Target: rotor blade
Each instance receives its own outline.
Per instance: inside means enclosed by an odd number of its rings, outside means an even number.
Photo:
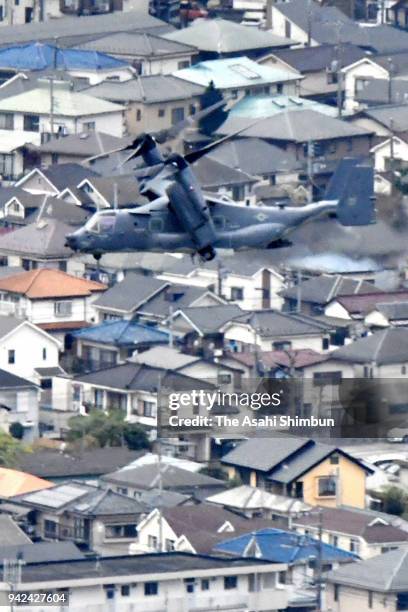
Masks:
[[[223,99],[208,107],[189,116],[185,119],[171,127],[152,134],[159,144],[163,144],[167,141],[177,137],[185,128],[191,126],[220,108],[226,105],[229,101],[229,99]]]
[[[84,162],[91,162],[98,159],[106,157],[108,157],[113,154],[122,152],[131,148],[136,145],[134,144],[136,140],[134,140],[127,145],[104,152],[98,154],[85,159]]]
[[[253,122],[248,125],[237,130],[236,131],[221,138],[216,141],[210,143],[199,149],[186,154],[184,157],[188,163],[193,163],[223,143],[256,125],[260,122],[266,118],[262,117]]]

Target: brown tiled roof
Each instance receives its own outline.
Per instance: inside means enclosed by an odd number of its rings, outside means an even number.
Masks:
[[[24,295],[31,299],[36,299],[89,296],[94,292],[100,292],[106,290],[107,286],[101,283],[72,276],[61,271],[52,269],[38,269],[10,276],[0,279],[0,290]]]
[[[324,530],[356,536],[360,536],[368,543],[408,542],[408,533],[399,528],[392,525],[384,523],[384,520],[376,520],[376,516],[371,513],[357,512],[340,508],[332,508],[328,509],[322,509],[322,526]],[[318,527],[319,517],[316,513],[307,516],[300,517],[294,521],[294,525],[301,525],[305,527]]]
[[[408,301],[408,291],[399,291],[397,292],[391,292],[387,293],[381,292],[377,292],[369,294],[362,294],[346,296],[336,297],[336,301],[340,303],[349,313],[356,314],[365,314],[372,310],[378,304],[384,304],[390,302],[396,303],[397,302],[404,302]]]
[[[36,325],[45,331],[50,330],[48,331],[57,330],[74,330],[83,328],[91,326],[85,321],[56,321],[58,322],[41,323]]]

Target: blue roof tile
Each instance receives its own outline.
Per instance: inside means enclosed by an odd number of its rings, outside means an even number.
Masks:
[[[96,326],[79,330],[72,334],[76,339],[87,340],[112,345],[128,345],[147,344],[168,343],[168,333],[149,326],[143,325],[130,321],[121,321],[123,320],[104,323]]]

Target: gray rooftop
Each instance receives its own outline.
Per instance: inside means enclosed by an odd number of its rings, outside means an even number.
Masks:
[[[391,129],[394,133],[405,132],[408,128],[408,121],[407,104],[394,104],[392,105],[385,105],[378,107],[371,107],[364,110],[362,114],[378,122],[389,129]]]
[[[385,553],[364,561],[357,561],[351,564],[345,564],[340,569],[333,571],[328,574],[328,580],[337,584],[341,584],[362,589],[371,590],[377,592],[404,592],[408,591],[408,549],[405,547]]]
[[[38,146],[32,145],[25,145],[25,147],[39,153],[53,153],[71,156],[79,156],[85,158],[111,151],[112,150],[124,146],[128,143],[128,139],[120,138],[100,132],[85,132],[78,134],[70,134],[62,137],[54,138]],[[87,172],[88,176],[91,173]]]
[[[80,551],[74,543],[69,541],[62,541],[58,542],[40,542],[8,546],[0,545],[0,565],[4,559],[11,560],[22,559],[25,565],[32,563],[50,562],[70,560],[79,560],[85,558],[84,554]]]
[[[1,555],[2,548],[28,545],[32,545],[30,539],[12,519],[11,517],[5,514],[0,514],[0,562],[5,557]]]
[[[300,169],[301,165],[293,153],[286,151],[259,138],[238,138],[226,142],[220,145],[208,155],[208,157],[230,167],[244,172],[253,176],[261,176],[278,172],[286,172]]]
[[[365,293],[372,293],[374,289],[373,284],[360,280],[356,280],[336,275],[321,275],[303,281],[300,285],[300,292],[301,300],[305,302],[311,302],[324,305],[337,296],[358,294]],[[283,290],[279,293],[283,298],[297,299],[299,292],[299,286],[294,286]]]
[[[225,487],[225,482],[200,473],[186,470],[170,464],[166,464],[161,467],[162,485],[164,489],[186,489],[202,487]],[[158,468],[157,463],[153,463],[131,468],[127,468],[102,477],[103,480],[111,483],[127,485],[137,488],[146,489],[154,489],[158,487],[159,483]]]
[[[227,119],[218,130],[219,133],[225,135],[234,133],[238,130],[248,126],[246,130],[242,132],[241,136],[248,137],[262,138],[271,140],[297,142],[302,143],[311,140],[316,141],[343,138],[348,138],[356,136],[367,136],[371,134],[369,131],[336,118],[328,116],[314,110],[306,108],[295,110],[285,110],[273,116],[258,120],[254,126],[251,118],[237,117]]]
[[[354,363],[374,363],[380,365],[406,363],[408,354],[408,329],[404,327],[388,328],[358,340],[337,350],[332,353],[332,358],[338,360]]]
[[[109,34],[123,31],[128,32],[139,31],[161,33],[167,32],[173,28],[160,20],[143,12],[131,11],[117,12],[104,15],[85,16],[59,19],[53,20],[51,29],[49,22],[32,22],[28,24],[10,26],[2,33],[1,42],[3,46],[25,42],[42,42],[46,41],[53,42],[57,36],[59,44],[63,43],[69,46],[73,46],[82,39],[88,40],[98,34]]]
[[[54,219],[47,219],[16,230],[0,236],[0,253],[5,254],[20,254],[26,256],[30,255],[42,259],[65,259],[72,256],[72,252],[69,248],[64,246],[65,242],[65,236],[73,231],[73,228],[65,223]]]
[[[157,293],[146,301],[137,309],[138,315],[153,317],[156,319],[164,319],[169,316],[170,306],[172,306],[173,310],[188,307],[194,307],[195,302],[210,291],[206,288],[189,285],[180,285],[172,284],[164,290]],[[168,301],[172,295],[174,301]],[[223,302],[220,298],[220,303]]]
[[[228,20],[217,18],[207,19],[196,20],[189,27],[164,35],[168,39],[197,47],[201,51],[211,52],[220,54],[245,52],[246,51],[258,49],[269,49],[282,47],[286,47],[294,43],[292,40],[275,35],[272,31],[265,31],[241,25]]]
[[[193,325],[196,328],[203,334],[209,334],[218,332],[221,327],[231,320],[240,316],[243,312],[239,306],[235,304],[228,304],[218,306],[183,308],[179,311],[184,314]]]
[[[10,315],[0,315],[0,339],[7,335],[11,332],[18,327],[23,324],[22,320]]]
[[[155,278],[132,272],[127,274],[123,280],[112,287],[93,303],[95,307],[117,311],[126,312],[132,312],[136,310],[149,299],[165,288],[169,283]],[[1,248],[1,240],[0,242],[0,250]]]
[[[317,321],[314,317],[302,314],[286,313],[271,309],[249,312],[235,318],[235,322],[246,324],[257,330],[259,334],[266,337],[270,336],[275,337],[284,337],[323,334],[333,329],[333,325],[326,322]]]
[[[101,36],[96,39],[77,45],[78,48],[106,53],[115,56],[134,56],[135,58],[144,57],[152,57],[152,59],[157,59],[161,57],[171,57],[179,55],[194,54],[197,52],[195,46],[151,34],[143,33],[135,33],[120,32],[106,36]]]
[[[121,82],[104,82],[87,89],[86,93],[92,96],[115,102],[142,102],[146,104],[151,104],[175,100],[185,100],[195,96],[199,96],[204,92],[205,87],[183,80],[171,75],[153,75],[151,76],[143,76]]]
[[[377,304],[376,309],[384,315],[389,321],[393,321],[402,320],[408,319],[408,301],[406,302],[397,302],[381,303]]]
[[[258,180],[237,168],[233,168],[211,157],[204,156],[193,164],[194,172],[201,186],[205,189],[217,188],[223,186],[244,185],[254,183]]]
[[[289,49],[279,49],[273,52],[273,55],[284,61],[303,74],[309,72],[317,72],[332,67],[332,62],[338,60],[338,49],[336,45],[332,44],[322,44],[324,45]],[[353,63],[366,56],[366,52],[357,46],[346,43],[342,45],[341,52],[342,65],[346,66]]]

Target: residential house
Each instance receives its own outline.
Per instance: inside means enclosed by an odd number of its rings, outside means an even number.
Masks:
[[[74,227],[56,219],[44,219],[0,236],[0,261],[6,266],[17,266],[29,270],[45,267],[69,272],[76,274],[84,272],[84,265],[72,258],[72,250],[65,246],[65,236],[73,231]]]
[[[267,525],[269,521],[247,519],[228,510],[215,507],[205,503],[171,508],[167,508],[162,511],[155,509],[138,524],[138,532],[137,541],[131,545],[129,553],[139,553],[160,551],[160,529],[163,529],[162,542],[162,548],[167,551],[175,551],[210,554],[216,544],[228,537],[252,531],[257,528],[263,523]]]
[[[174,312],[178,307],[213,306],[225,303],[223,299],[215,295],[211,290],[204,287],[195,287],[193,283],[189,286],[183,283],[177,284],[171,284],[171,280],[157,278],[140,274],[128,272],[123,280],[109,288],[94,304],[98,314],[99,321],[114,320],[131,320],[136,318],[142,322],[161,322],[168,318],[172,308]]]
[[[105,36],[99,37],[94,40],[87,41],[79,45],[78,48],[106,53],[112,56],[125,61],[132,65],[137,74],[145,76],[150,75],[165,75],[170,74],[177,70],[191,65],[197,54],[197,46],[195,42],[189,44],[146,33],[133,33],[121,32]]]
[[[55,136],[38,146],[29,144],[24,146],[25,159],[24,164],[25,170],[37,168],[44,168],[54,164],[80,163],[87,158],[99,155],[108,152],[126,145],[127,140],[103,133],[95,131],[86,131],[75,134],[68,134],[64,136]]]
[[[27,318],[30,322],[38,325],[41,329],[55,333],[63,338],[66,331],[86,326],[95,319],[95,312],[93,308],[93,303],[102,292],[106,290],[106,286],[100,283],[69,275],[59,270],[42,268],[0,279],[1,306],[13,314]]]
[[[184,257],[171,266],[167,266],[165,272],[159,275],[160,279],[180,285],[206,287],[212,291],[217,291],[218,295],[224,300],[238,304],[244,310],[252,310],[273,307],[280,310],[282,303],[279,293],[284,285],[284,279],[282,275],[265,257],[255,255],[248,258],[248,253],[236,253],[231,257],[225,257],[220,265],[209,261],[205,266],[192,262],[190,258]]]
[[[218,386],[227,392],[241,387],[241,383],[242,369],[239,368],[239,364],[233,365],[228,365],[219,361],[214,361],[203,359],[198,356],[184,353],[171,346],[156,346],[142,352],[135,353],[131,360],[137,363],[142,363],[154,367],[165,367],[171,364],[172,370],[194,378],[212,381],[216,382]]]
[[[58,39],[59,44],[64,45],[72,44],[74,46],[78,41],[82,42],[84,37],[89,38],[91,31],[93,36],[102,35],[123,31],[134,32],[152,32],[159,34],[169,31],[169,26],[162,21],[141,10],[134,10],[125,12],[117,11],[111,14],[78,16],[75,20],[75,32],[72,27],[72,21],[63,19],[53,20],[53,35],[50,39]],[[50,42],[49,24],[47,21],[36,23],[32,22],[28,24],[10,26],[3,28],[2,41],[4,45],[21,44],[35,41],[42,42]],[[78,10],[78,5],[74,9],[74,15]]]
[[[400,138],[393,136],[376,145],[371,150],[371,154],[374,160],[374,167],[377,172],[382,173],[389,171],[394,171],[401,167],[405,168],[408,161],[408,143]]]
[[[17,146],[24,144],[21,139],[28,143],[39,145],[53,133],[72,134],[93,130],[110,134],[117,137],[122,137],[125,131],[124,124],[124,114],[125,108],[121,105],[98,99],[86,93],[80,93],[71,89],[69,82],[55,81],[53,98],[54,110],[52,127],[50,121],[50,106],[49,81],[39,81],[37,86],[23,93],[8,97],[0,100],[0,114],[2,121],[0,133],[7,134],[11,129],[20,139]]]
[[[327,361],[329,355],[326,353],[321,353],[308,349],[288,349],[284,350],[262,351],[245,351],[225,352],[222,357],[217,358],[217,361],[223,365],[228,364],[242,369],[246,379],[254,376],[255,370],[258,376],[262,375],[270,377],[282,378],[293,377],[302,377],[305,369],[315,364]]]
[[[20,422],[24,429],[24,438],[27,442],[31,442],[38,437],[39,413],[39,387],[29,380],[24,379],[4,370],[0,370],[0,405],[6,407],[7,415],[7,419],[2,428],[8,430],[8,426],[15,422]]]
[[[182,80],[206,88],[212,82],[216,89],[237,99],[246,95],[263,94],[279,94],[296,95],[298,90],[298,84],[302,76],[291,71],[272,68],[267,66],[263,66],[244,56],[204,61],[187,68],[176,71],[174,76]]]
[[[90,550],[102,555],[117,555],[126,554],[130,542],[134,540],[137,533],[137,523],[146,510],[145,506],[140,502],[110,490],[71,480],[69,483],[61,483],[40,491],[19,495],[13,498],[13,503],[29,509],[28,520],[34,528],[35,536],[45,541],[66,540],[72,541],[85,550]]]
[[[58,196],[66,187],[75,185],[76,186],[86,178],[98,176],[90,169],[86,168],[78,163],[54,163],[47,167],[35,167],[27,173],[17,182],[15,186],[31,194],[40,195]]]
[[[317,537],[321,527],[322,531],[322,541],[331,545],[358,555],[362,559],[367,559],[379,555],[396,548],[407,545],[408,533],[392,524],[395,517],[390,516],[389,522],[383,517],[376,516],[373,512],[354,511],[347,508],[322,508],[317,512],[305,515],[293,519],[292,526],[299,534]]]
[[[73,356],[73,365],[76,372],[81,372],[109,367],[124,362],[137,351],[144,351],[159,344],[159,354],[169,342],[169,334],[149,326],[139,324],[133,321],[119,320],[117,321],[107,321],[102,324],[78,330],[72,333],[71,337],[75,342],[75,350]]]
[[[407,5],[406,0],[397,0],[397,1],[390,10],[392,17],[393,22],[395,25],[404,29],[408,26],[408,9]]]
[[[327,304],[325,308],[325,315],[342,319],[351,320],[364,320],[365,316],[375,308],[377,304],[396,303],[402,303],[408,300],[408,291],[392,291],[386,292],[374,290],[374,291],[351,295],[340,295],[337,297],[334,296]]]
[[[4,306],[16,312],[16,303],[0,299],[0,336],[1,347],[0,356],[0,368],[22,378],[27,379],[37,384],[41,384],[43,380],[42,374],[49,370],[59,370],[59,352],[62,348],[62,344],[54,337],[28,320],[4,313]],[[21,310],[16,313],[22,315]],[[26,351],[29,346],[31,351]],[[4,294],[0,292],[3,299]]]
[[[254,205],[256,200],[255,194],[253,187],[257,180],[255,177],[251,176],[239,169],[233,168],[210,157],[204,156],[192,165],[193,171],[201,186],[206,191],[230,199],[239,204],[246,206]]]
[[[198,472],[184,469],[174,464],[166,462],[161,467],[162,490],[168,490],[190,496],[195,500],[201,501],[210,495],[226,490],[226,482]],[[101,481],[104,485],[117,492],[138,499],[147,491],[157,489],[158,485],[158,461],[133,467],[127,467],[116,472],[102,476]]]
[[[0,79],[10,78],[14,75],[24,71],[37,72],[55,69],[62,70],[74,78],[86,79],[91,85],[102,81],[111,79],[123,81],[133,77],[133,71],[128,63],[100,52],[75,49],[59,48],[54,45],[37,42],[29,44],[5,47],[0,50]]]
[[[233,320],[227,321],[220,329],[224,339],[224,346],[235,352],[241,352],[256,346],[262,351],[310,349],[319,353],[329,350],[331,346],[331,337],[335,330],[332,323],[318,321],[312,317],[301,314],[291,314],[269,309],[268,310],[254,311],[235,316]]]
[[[5,499],[20,495],[42,490],[52,487],[53,483],[38,477],[34,476],[31,474],[8,468],[0,467],[0,498]]]
[[[392,136],[397,136],[406,141],[408,134],[408,124],[406,116],[406,105],[403,100],[392,104],[378,105],[369,107],[357,112],[351,122],[355,125],[373,131],[376,135],[375,144]]]
[[[386,612],[393,612],[406,609],[407,605],[407,594],[408,590],[407,575],[408,551],[406,546],[366,560],[353,563],[331,572],[327,575],[327,605],[335,612],[346,609],[354,609],[357,605],[359,611],[364,612],[375,609],[380,609]]]
[[[284,289],[279,293],[284,300],[283,310],[288,312],[297,311],[313,316],[323,314],[327,305],[338,296],[348,296],[371,293],[375,290],[373,284],[362,280],[357,280],[339,275],[334,275],[323,274],[303,280],[301,278],[297,283]]]
[[[320,570],[314,562],[318,557],[325,570],[335,569],[344,565],[348,566],[356,557],[352,554],[308,536],[300,536],[292,532],[274,528],[265,528],[246,534],[227,539],[215,545],[214,552],[224,554],[230,557],[253,557],[272,562],[285,562],[289,565],[285,577],[285,582],[289,597],[289,609],[299,609],[304,610],[313,609],[316,604],[317,594],[316,581],[320,579],[319,574]]]
[[[373,330],[380,328],[392,326],[404,326],[408,325],[408,301],[402,302],[377,303],[373,308],[366,316],[363,323],[369,328]]]
[[[168,40],[193,46],[199,51],[199,60],[206,60],[245,56],[252,59],[259,57],[270,51],[291,46],[293,41],[275,34],[271,30],[265,31],[255,28],[250,28],[230,20],[213,17],[209,19],[194,20],[189,27],[168,33],[163,37]]]
[[[272,3],[269,19],[270,26],[275,34],[289,37],[298,43],[305,45],[309,43],[313,46],[324,44],[331,44],[336,40],[341,43],[350,43],[371,52],[386,53],[406,48],[407,33],[385,24],[363,26],[349,17],[336,6],[326,5],[313,1],[309,5],[301,0],[291,0],[287,2]]]
[[[283,67],[291,69],[302,74],[303,78],[299,86],[299,95],[306,98],[311,98],[322,101],[337,101],[338,81],[338,72],[343,66],[347,66],[357,61],[367,54],[358,46],[347,43],[342,43],[340,54],[338,47],[331,42],[323,45],[274,50],[259,60],[261,64],[278,67]]]
[[[91,176],[84,179],[75,186],[66,188],[58,197],[65,201],[70,201],[78,205],[97,210],[106,208],[123,207],[131,207],[142,204],[147,203],[148,199],[140,194],[138,183],[133,176],[117,176],[108,178],[96,176]]]
[[[222,329],[226,325],[232,320],[242,315],[243,312],[239,306],[235,304],[218,305],[220,306],[182,308],[175,310],[170,316],[168,320],[168,324],[171,328],[172,332],[187,352],[192,352],[201,356],[212,359],[216,355],[221,354],[224,344],[224,335]]]
[[[292,519],[303,515],[311,510],[311,507],[300,500],[293,498],[271,493],[260,488],[252,487],[248,485],[241,485],[207,497],[206,502],[217,506],[249,518],[262,518],[276,520],[277,518],[284,519],[290,524]]]
[[[278,147],[258,138],[235,138],[221,144],[207,155],[208,158],[212,159],[232,168],[241,170],[247,174],[258,179],[258,184],[282,185],[299,183],[299,175],[301,171],[301,165],[296,159],[294,155],[283,150]]]
[[[267,141],[278,146],[295,155],[297,160],[306,161],[307,155],[307,143],[314,142],[314,158],[322,158],[326,161],[331,160],[337,160],[350,156],[367,157],[371,148],[373,132],[359,126],[328,115],[324,115],[317,109],[303,106],[303,104],[296,109],[282,109],[278,112],[261,119],[255,123],[247,117],[241,117],[232,111],[228,118],[218,129],[218,133],[222,135],[231,135],[242,128],[240,136],[247,138],[262,138]]]
[[[95,481],[101,476],[124,467],[139,457],[140,452],[131,451],[126,447],[103,447],[105,448],[80,449],[75,451],[63,450],[37,449],[28,454],[23,454],[18,460],[18,468],[24,471],[30,470],[31,474],[41,478],[49,479],[56,483],[70,480]]]
[[[23,561],[25,565],[41,562],[45,563],[70,560],[79,560],[86,557],[73,542],[66,541],[62,542],[38,542],[32,543],[30,540],[30,543],[23,543],[18,545],[0,546],[0,563],[4,564],[4,560],[17,561]]]
[[[122,83],[114,82],[105,82],[90,88],[86,90],[87,95],[122,106],[126,106],[125,117],[127,132],[132,135],[137,135],[144,131],[148,132],[154,126],[154,130],[166,129],[182,121],[194,113],[199,106],[200,97],[205,90],[205,86],[177,78],[173,75],[153,75],[151,76],[142,76]]]
[[[230,479],[239,476],[244,484],[265,489],[269,492],[292,496],[302,500],[307,504],[314,506],[319,505],[331,508],[343,505],[359,508],[365,508],[365,479],[372,471],[359,460],[335,446],[330,446],[316,441],[291,437],[276,437],[274,438],[251,438],[240,443],[222,458],[222,464],[228,467]],[[353,487],[348,486],[353,481]]]
[[[254,559],[227,559],[215,556],[184,553],[155,553],[151,554],[132,555],[106,559],[102,558],[98,561],[98,575],[95,577],[95,559],[90,559],[33,565],[28,565],[23,573],[22,586],[30,584],[37,590],[51,584],[69,589],[70,605],[83,612],[91,606],[107,607],[112,601],[122,607],[134,606],[153,612],[159,612],[165,608],[169,612],[188,612],[192,605],[210,609],[215,606],[221,609],[233,605],[237,609],[256,609],[260,612],[287,608],[288,599],[286,590],[279,580],[287,566],[282,563],[273,564],[260,562]],[[9,592],[9,584],[1,583],[1,592]],[[257,576],[256,585],[253,576]]]

